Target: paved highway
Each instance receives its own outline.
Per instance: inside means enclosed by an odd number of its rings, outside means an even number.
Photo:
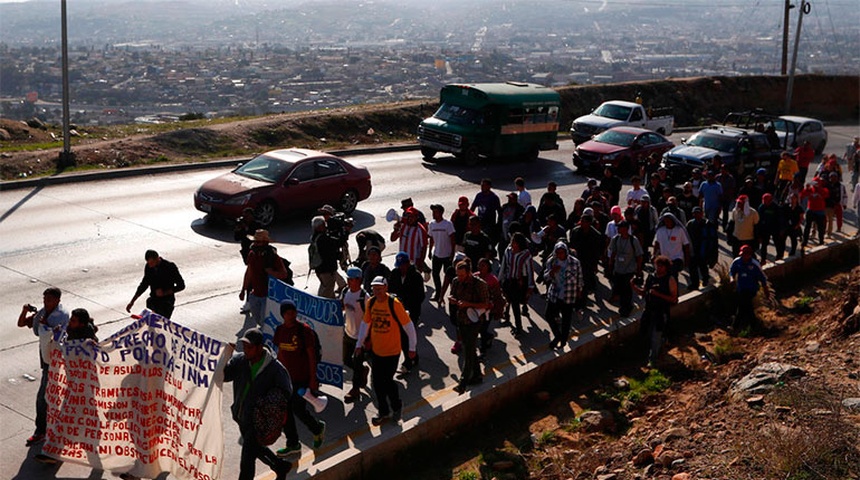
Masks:
[[[46,469],[29,459],[23,444],[32,431],[36,382],[29,382],[23,375],[39,376],[36,340],[29,330],[14,327],[22,303],[41,304],[41,292],[48,286],[61,287],[66,308],[87,308],[100,326],[99,336],[104,339],[130,321],[124,309],[142,276],[144,250],[151,248],[178,264],[188,288],[177,296],[176,321],[230,342],[249,325],[239,311],[238,293],[244,268],[229,226],[207,224],[192,203],[192,194],[201,183],[228,170],[217,169],[134,177],[0,192],[0,291],[4,292],[0,312],[8,327],[0,339],[0,399],[4,429],[0,432],[2,477],[51,478],[58,472],[66,478],[94,478],[86,468],[70,465]],[[468,169],[448,161],[432,164],[422,162],[417,151],[349,157],[351,161],[369,167],[375,187],[371,198],[361,203],[355,214],[356,230],[373,227],[387,237],[392,226],[383,219],[388,208],[398,208],[402,198],[409,197],[429,216],[429,203],[442,203],[450,212],[460,195],[474,196],[481,177],[493,178],[499,196],[513,189],[513,178],[523,175],[534,198],[539,198],[548,180],[555,180],[567,205],[583,190],[585,178],[572,172],[570,159],[573,145],[566,139],[558,151],[544,152],[538,161],[528,164],[504,164]],[[423,326],[419,329],[422,370],[406,386],[406,404],[453,386],[460,369],[449,350],[453,333],[436,305],[426,305]],[[310,235],[309,217],[283,219],[270,231],[281,254],[293,262],[297,286],[316,292],[316,278],[307,278],[307,242]],[[504,329],[486,361],[487,365],[502,364],[517,355],[548,343],[547,324],[532,312],[533,324],[522,342],[514,341]],[[367,423],[364,410],[336,402],[325,412],[332,444]],[[238,471],[238,433],[227,412],[231,393],[226,386],[224,403],[227,450],[223,478],[234,478]],[[844,147],[858,131],[857,126],[828,127],[831,136],[826,152],[842,154]],[[594,307],[579,326],[601,323],[612,312]],[[300,469],[306,469],[315,460],[306,448]],[[391,264],[396,247],[387,246],[385,262]],[[137,311],[145,307],[145,297],[134,306]],[[309,434],[300,427],[300,437],[309,442]],[[542,312],[539,298],[532,303]],[[682,134],[674,134],[672,139],[678,143]],[[328,390],[335,398],[341,393]]]

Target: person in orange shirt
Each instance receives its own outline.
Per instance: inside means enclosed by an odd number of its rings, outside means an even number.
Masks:
[[[372,386],[378,402],[378,414],[370,420],[374,426],[382,425],[389,417],[399,422],[402,412],[402,403],[394,377],[401,351],[401,341],[400,330],[395,323],[400,324],[408,337],[408,355],[410,359],[415,359],[417,338],[414,325],[400,300],[388,293],[388,283],[386,277],[378,276],[371,283],[373,297],[368,299],[363,321],[360,327],[354,356],[360,356],[366,337],[370,335],[372,355],[371,360]]]

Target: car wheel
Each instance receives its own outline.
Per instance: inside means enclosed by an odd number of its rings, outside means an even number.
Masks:
[[[459,158],[468,166],[472,167],[477,165],[480,161],[480,156],[476,146],[471,146],[466,148]]]
[[[274,222],[277,212],[277,208],[273,202],[269,201],[264,201],[255,208],[254,215],[255,221],[263,227],[269,227]]]
[[[437,150],[427,147],[421,147],[421,149],[420,149],[423,159],[428,160],[428,161],[433,159],[437,152]]]
[[[358,195],[356,191],[351,189],[344,193],[340,200],[339,207],[339,211],[340,211],[346,214],[350,214],[356,209],[358,202]]]

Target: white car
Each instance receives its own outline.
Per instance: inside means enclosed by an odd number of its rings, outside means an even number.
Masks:
[[[821,154],[825,148],[827,142],[828,136],[827,132],[822,122],[818,120],[806,117],[796,116],[781,116],[771,120],[775,128],[777,134],[780,140],[780,145],[788,149],[792,149],[808,141],[815,150],[817,154]]]

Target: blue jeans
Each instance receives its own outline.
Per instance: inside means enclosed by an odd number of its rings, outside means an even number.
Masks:
[[[266,303],[266,297],[260,297],[252,294],[248,294],[247,298],[249,306],[249,314],[257,326],[262,326],[264,320]]]

